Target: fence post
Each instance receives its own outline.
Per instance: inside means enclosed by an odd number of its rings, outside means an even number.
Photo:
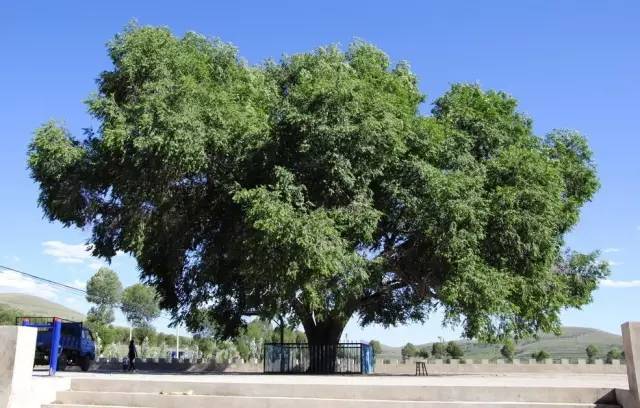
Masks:
[[[51,347],[49,355],[49,376],[55,376],[57,369],[59,348],[61,335],[61,320],[58,318],[54,318],[53,323],[51,343]]]

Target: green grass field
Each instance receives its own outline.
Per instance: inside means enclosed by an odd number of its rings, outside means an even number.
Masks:
[[[17,293],[0,293],[0,305],[4,305],[17,310],[26,316],[59,317],[65,319],[76,321],[81,321],[85,319],[84,315],[60,304],[35,296]]]

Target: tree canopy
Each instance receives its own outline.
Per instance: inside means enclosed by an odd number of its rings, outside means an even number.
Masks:
[[[415,345],[411,343],[407,343],[406,345],[402,347],[401,351],[401,355],[403,359],[404,360],[408,358],[414,357],[418,354],[419,350]]]
[[[150,326],[150,323],[160,315],[160,309],[158,303],[157,291],[152,287],[139,283],[128,287],[123,291],[121,305],[121,310],[133,327],[145,327]]]
[[[130,26],[107,45],[113,67],[99,75],[97,92],[86,103],[99,126],[77,139],[57,122],[49,122],[37,129],[29,149],[29,167],[40,188],[39,203],[47,217],[67,225],[90,229],[94,255],[109,258],[121,250],[136,257],[143,279],[159,291],[163,307],[196,331],[205,320],[218,322],[220,336],[232,336],[246,323],[245,316],[286,316],[290,324],[302,324],[310,343],[336,343],[352,315],[363,324],[392,325],[425,320],[437,308],[444,312],[445,324],[462,326],[464,336],[491,339],[560,330],[559,314],[564,308],[585,305],[608,267],[593,254],[578,254],[565,249],[564,237],[578,221],[581,208],[600,186],[587,141],[578,132],[559,130],[540,138],[534,133],[532,120],[517,110],[517,100],[503,92],[486,91],[476,84],[457,84],[435,101],[430,116],[419,112],[425,97],[407,63],[392,64],[387,55],[373,45],[357,41],[345,51],[333,45],[252,66],[248,65],[231,45],[193,33],[177,38],[164,28]]]
[[[87,317],[89,321],[94,323],[99,326],[109,324],[113,322],[115,318],[113,308],[119,305],[121,299],[123,288],[118,276],[114,271],[108,268],[102,267],[87,281],[86,294],[86,300],[91,303],[96,304],[89,311]]]

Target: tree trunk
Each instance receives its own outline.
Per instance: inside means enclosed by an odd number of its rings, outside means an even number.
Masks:
[[[309,346],[309,367],[308,372],[315,373],[331,374],[336,372],[336,364],[338,344],[346,323],[338,319],[330,319],[314,323],[313,319],[305,319],[303,323]]]

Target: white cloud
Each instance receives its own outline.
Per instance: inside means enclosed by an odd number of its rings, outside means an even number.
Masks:
[[[69,244],[59,241],[46,241],[42,243],[44,250],[44,254],[52,256],[56,258],[58,262],[63,263],[78,264],[83,262],[92,258],[90,251],[91,250],[91,246],[84,244]]]
[[[33,279],[12,271],[0,271],[0,292],[23,293],[33,295],[52,300],[57,299],[58,290],[46,284],[38,282]]]
[[[78,279],[75,280],[71,282],[65,282],[65,285],[73,287],[78,289],[85,290],[86,288],[86,282],[84,282]]]
[[[603,251],[603,253],[616,253],[622,251],[622,249],[620,248],[605,248]]]
[[[625,281],[623,280],[621,281],[617,280],[605,279],[600,282],[601,286],[605,287],[614,288],[627,288],[640,287],[640,280],[629,280]]]
[[[105,267],[109,265],[103,260],[92,256],[91,253],[92,246],[84,244],[69,244],[59,241],[46,241],[42,243],[44,254],[54,257],[59,263],[70,264],[85,264],[92,270],[96,270],[101,267]],[[116,258],[125,255],[125,253],[118,250],[112,260],[116,260]]]
[[[67,297],[64,299],[65,305],[76,305],[80,303],[78,299],[71,297]]]
[[[606,260],[606,261],[609,265],[613,267],[615,266],[619,266],[623,264],[624,263],[616,261],[610,260]]]
[[[95,270],[99,269],[99,268],[107,266],[108,265],[104,262],[96,260],[94,260],[90,262],[89,267],[90,269]]]

